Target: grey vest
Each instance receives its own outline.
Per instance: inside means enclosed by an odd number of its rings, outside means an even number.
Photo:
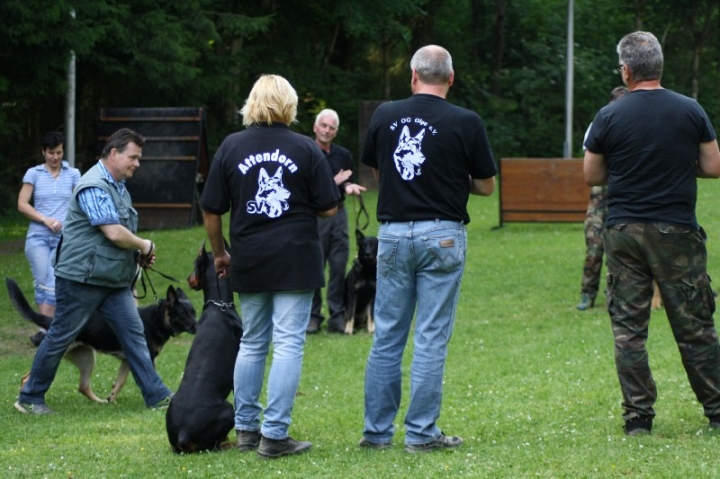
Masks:
[[[99,226],[92,226],[79,205],[77,197],[80,191],[88,187],[98,187],[110,196],[118,212],[121,224],[133,233],[137,232],[138,220],[137,212],[133,209],[130,196],[126,189],[124,195],[120,195],[115,187],[102,177],[100,166],[96,164],[83,175],[74,192],[64,224],[62,239],[55,256],[55,276],[83,283],[109,287],[126,287],[131,284],[136,272],[136,251],[119,248],[106,238]]]

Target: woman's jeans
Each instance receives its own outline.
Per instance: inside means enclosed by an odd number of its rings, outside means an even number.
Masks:
[[[53,381],[60,363],[68,347],[75,340],[93,312],[97,309],[103,314],[117,336],[133,376],[141,391],[146,405],[153,406],[171,394],[158,375],[151,359],[144,333],[144,328],[130,288],[112,288],[85,284],[58,277],[56,281],[57,295],[57,305],[55,317],[46,335],[36,352],[28,381],[22,389],[19,398],[19,402],[35,404],[44,403],[45,395]]]
[[[239,294],[243,323],[243,335],[235,366],[234,376],[235,406],[235,426],[237,430],[258,431],[268,439],[286,439],[291,421],[291,415],[301,375],[306,331],[309,321],[314,290],[303,291],[249,294]],[[264,421],[260,427],[260,415],[262,408],[259,399],[263,383],[266,362],[271,342],[273,346],[273,357],[268,379],[267,394],[267,406],[264,411]]]
[[[436,423],[441,407],[444,368],[448,342],[452,334],[461,281],[464,269],[466,245],[466,230],[461,222],[436,220],[432,221],[382,223],[378,235],[379,245],[374,340],[367,363],[365,382],[365,418],[364,437],[374,443],[389,443],[395,431],[393,422],[400,406],[402,380],[401,365],[414,314],[417,309],[414,337],[414,350],[410,373],[410,399],[405,420],[405,444],[424,444],[437,439],[441,433]]]
[[[29,235],[26,239],[25,244],[25,253],[29,262],[34,281],[35,293],[35,302],[37,305],[46,304],[52,306],[56,306],[55,291],[55,275],[51,260],[53,255],[60,240],[61,236],[50,233],[48,229],[48,234],[41,234],[37,233]]]

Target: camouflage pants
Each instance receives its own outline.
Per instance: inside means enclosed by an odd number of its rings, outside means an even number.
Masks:
[[[583,270],[583,274],[581,282],[581,293],[586,293],[592,298],[596,297],[598,292],[603,259],[604,248],[602,235],[607,208],[606,201],[606,187],[598,186],[592,188],[584,225],[586,249],[586,255]]]
[[[608,308],[615,340],[615,361],[623,397],[624,419],[628,420],[640,415],[653,417],[657,391],[650,369],[645,345],[648,335],[653,278],[658,283],[667,315],[691,386],[707,417],[720,414],[720,345],[713,319],[715,303],[706,268],[706,251],[704,230],[696,231],[672,225],[633,223],[608,227],[604,233],[608,270]]]

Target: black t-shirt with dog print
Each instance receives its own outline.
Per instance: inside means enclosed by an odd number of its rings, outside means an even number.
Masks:
[[[380,193],[378,198],[377,219],[381,221],[421,221],[437,219],[470,222],[466,204],[470,193],[470,178],[486,179],[496,175],[497,171],[483,121],[475,112],[451,104],[436,95],[417,94],[407,99],[381,104],[373,114],[367,133],[362,155],[362,163],[379,170]]]
[[[339,194],[323,152],[310,138],[293,132],[284,123],[251,127],[226,137],[214,157],[201,199],[203,210],[220,215],[230,211],[231,277],[234,291],[244,293],[275,292],[314,289],[324,286],[323,257],[317,229],[317,212],[332,209],[339,201]]]

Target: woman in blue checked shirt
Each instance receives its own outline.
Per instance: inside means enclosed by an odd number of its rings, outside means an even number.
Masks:
[[[18,198],[18,210],[31,220],[26,239],[25,250],[34,279],[35,293],[35,301],[41,314],[53,317],[55,310],[55,277],[51,261],[52,253],[60,241],[63,225],[72,193],[81,176],[78,169],[70,167],[66,161],[62,161],[64,153],[64,137],[60,132],[50,131],[42,139],[40,148],[45,162],[27,170]]]

